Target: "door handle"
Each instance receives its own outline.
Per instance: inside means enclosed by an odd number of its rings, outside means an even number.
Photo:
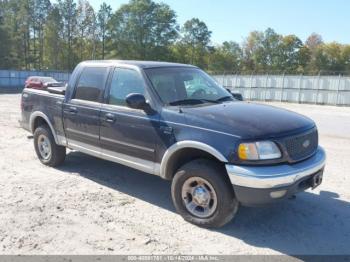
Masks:
[[[69,107],[69,108],[64,110],[66,113],[71,114],[77,114],[78,111],[76,107]]]
[[[115,119],[115,115],[110,113],[106,113],[108,114],[105,114],[105,121],[110,123],[114,123],[116,118]]]

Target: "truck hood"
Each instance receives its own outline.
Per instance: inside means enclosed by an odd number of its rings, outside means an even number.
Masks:
[[[271,106],[246,102],[230,102],[226,103],[209,105],[202,105],[194,107],[182,107],[181,109],[185,116],[188,125],[191,125],[203,128],[226,133],[241,137],[243,139],[264,139],[276,137],[280,137],[285,135],[294,133],[314,127],[315,123],[310,119],[294,112]]]

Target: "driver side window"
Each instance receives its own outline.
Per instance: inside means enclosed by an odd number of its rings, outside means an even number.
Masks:
[[[126,106],[126,98],[129,94],[134,93],[145,95],[145,89],[143,79],[137,71],[131,69],[121,68],[116,68],[113,73],[113,78],[112,76],[109,98],[109,104],[113,105]]]

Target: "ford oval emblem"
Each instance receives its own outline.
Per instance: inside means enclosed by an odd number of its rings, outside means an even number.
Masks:
[[[310,143],[310,140],[305,140],[302,145],[305,149],[306,148],[309,147]]]

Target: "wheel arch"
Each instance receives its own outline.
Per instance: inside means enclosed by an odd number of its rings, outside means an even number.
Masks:
[[[207,158],[215,160],[219,162],[224,163],[228,162],[225,156],[224,156],[217,150],[211,146],[201,142],[193,141],[182,141],[174,144],[170,147],[168,149],[163,156],[160,166],[160,176],[167,180],[171,180],[176,170],[185,163],[197,158]]]
[[[34,133],[36,127],[42,123],[44,123],[48,125],[50,129],[57,145],[59,142],[55,131],[51,122],[47,116],[43,112],[39,111],[36,111],[31,114],[29,122],[31,124],[29,125],[31,133]]]

